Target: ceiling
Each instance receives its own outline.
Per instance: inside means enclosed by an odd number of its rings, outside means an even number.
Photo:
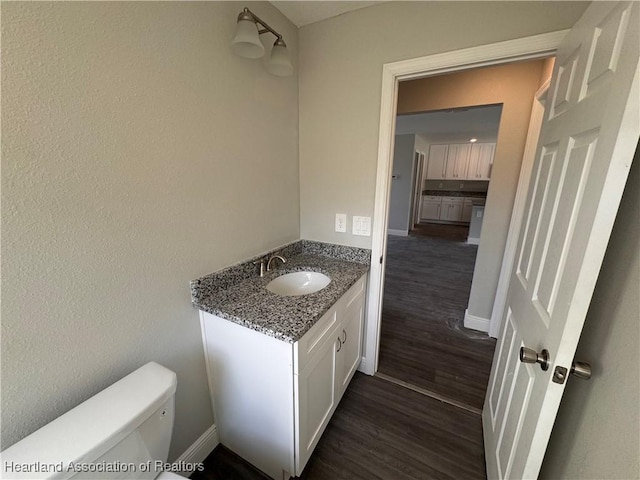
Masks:
[[[396,125],[396,134],[422,134],[430,136],[450,136],[463,135],[471,137],[481,137],[485,138],[497,135],[502,108],[502,104],[487,106],[435,111],[411,114],[398,115]]]
[[[294,24],[299,27],[343,14],[355,10],[371,6],[383,2],[379,1],[272,1],[271,3]]]

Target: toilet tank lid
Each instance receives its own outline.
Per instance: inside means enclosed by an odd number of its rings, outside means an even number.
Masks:
[[[174,395],[177,384],[176,373],[154,362],[150,362],[110,386],[7,449],[0,453],[0,459],[3,466],[8,462],[19,464],[39,462],[40,465],[64,462],[90,462],[98,458],[132,432],[148,418],[164,403]]]

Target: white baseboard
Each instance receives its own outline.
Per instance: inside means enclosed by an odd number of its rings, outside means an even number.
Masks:
[[[490,319],[487,319],[473,315],[469,314],[468,310],[469,309],[465,310],[464,323],[464,327],[475,330],[485,332],[489,332],[490,324]]]
[[[195,464],[203,462],[208,455],[212,452],[219,443],[219,438],[216,426],[215,424],[210,427],[173,463],[180,464]],[[187,477],[193,473],[193,471],[183,470],[185,471],[177,471],[173,473]]]
[[[467,243],[470,244],[475,245],[479,245],[480,241],[480,238],[472,237],[468,237],[467,239]]]
[[[400,236],[408,236],[408,231],[406,230],[388,229],[387,232],[389,235]]]

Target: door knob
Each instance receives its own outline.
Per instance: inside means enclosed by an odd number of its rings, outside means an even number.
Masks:
[[[583,362],[576,362],[574,361],[571,368],[570,373],[575,376],[579,378],[587,380],[590,379],[592,374],[590,364]]]
[[[524,347],[521,347],[519,355],[520,361],[524,363],[538,363],[543,371],[548,370],[549,366],[549,353],[547,349],[543,349],[539,355],[535,350]]]

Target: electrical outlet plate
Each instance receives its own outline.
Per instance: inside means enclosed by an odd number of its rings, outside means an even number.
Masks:
[[[337,213],[335,217],[335,232],[344,233],[346,233],[347,229],[346,225],[347,221],[347,216],[348,215],[344,214]]]
[[[371,217],[359,216],[353,216],[352,229],[352,234],[362,236],[371,236]]]

